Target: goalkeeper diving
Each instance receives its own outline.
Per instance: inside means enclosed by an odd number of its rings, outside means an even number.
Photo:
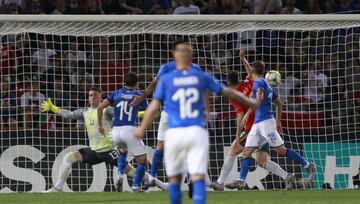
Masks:
[[[119,155],[119,151],[113,148],[113,145],[109,134],[111,129],[112,121],[114,114],[114,108],[104,108],[102,121],[104,129],[104,134],[100,133],[98,129],[98,119],[97,110],[101,102],[101,90],[95,87],[90,88],[88,99],[90,107],[81,108],[74,111],[65,110],[53,104],[50,98],[49,98],[41,104],[41,112],[52,112],[65,118],[65,119],[76,120],[83,120],[85,123],[86,132],[89,139],[89,147],[82,148],[72,152],[67,153],[63,158],[63,162],[60,168],[58,179],[54,186],[45,192],[62,192],[66,181],[70,174],[74,163],[86,163],[92,165],[104,162],[113,166],[117,166],[117,158]],[[136,170],[131,166],[127,164],[124,171],[128,176],[132,177]],[[160,186],[160,188],[164,189],[165,184]],[[145,175],[144,179],[148,179],[148,175]],[[162,182],[158,181],[155,183],[158,184]]]

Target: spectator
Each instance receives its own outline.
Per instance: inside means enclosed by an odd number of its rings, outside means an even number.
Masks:
[[[244,0],[231,0],[230,4],[231,6],[231,13],[234,14],[240,14],[241,10],[242,7],[245,6]]]
[[[302,91],[299,87],[295,87],[295,88],[291,90],[289,96],[287,100],[286,109],[290,111],[305,111],[309,110],[309,105],[310,101],[302,95]]]
[[[280,13],[283,14],[302,14],[302,13],[299,9],[295,7],[296,3],[296,0],[287,0],[286,7],[283,8]]]
[[[241,6],[240,14],[247,15],[251,14],[251,11],[249,7],[247,6],[243,6],[242,8]]]
[[[15,63],[16,55],[14,51],[11,47],[7,46],[9,45],[6,39],[2,37],[2,41],[0,49],[1,49],[0,56],[0,75],[3,76],[9,74],[12,68],[14,67]]]
[[[360,121],[360,90],[356,90],[358,91],[354,91],[353,98],[354,99],[355,113],[356,118],[355,121]]]
[[[144,12],[148,14],[171,14],[172,11],[171,10],[170,6],[169,1],[165,0],[144,0]]]
[[[18,14],[25,13],[26,9],[26,1],[24,0],[1,0],[1,7],[2,13],[11,14]]]
[[[340,0],[336,3],[335,8],[335,12],[338,13],[344,13],[342,14],[350,13],[354,13],[352,12],[357,10],[357,9],[356,5],[350,0]]]
[[[37,82],[32,82],[29,90],[24,93],[21,97],[21,107],[23,108],[24,116],[24,127],[27,128],[34,127],[35,124],[32,122],[39,121],[40,105],[45,99],[45,97],[41,92],[40,94],[39,86],[40,88],[39,82],[35,81]]]
[[[75,39],[71,39],[71,41],[69,47],[69,51],[65,53],[65,59],[69,70],[68,71],[70,74],[74,72],[77,67],[77,62],[80,61],[86,62],[87,58],[86,57],[86,53],[83,51],[79,50],[78,43],[75,42]]]
[[[12,129],[16,129],[17,127],[16,112],[17,104],[16,97],[10,89],[9,85],[7,80],[3,79],[1,79],[0,92],[0,111],[1,115],[0,120],[0,130],[4,128],[4,126]]]
[[[304,73],[303,77],[305,85],[304,90],[304,97],[311,101],[309,102],[316,103],[322,101],[324,101],[325,95],[325,91],[328,85],[328,77],[322,73],[318,70],[318,63],[310,63],[308,67],[308,71]]]
[[[63,77],[56,77],[52,90],[48,91],[48,97],[52,98],[54,103],[55,104],[60,107],[64,107],[69,105],[69,92],[64,88],[64,84],[62,78]]]
[[[54,5],[55,9],[53,10],[51,14],[55,15],[59,15],[64,14],[65,9],[64,5],[64,1],[62,0],[55,0],[54,3]]]
[[[250,7],[251,13],[255,14],[259,14],[280,13],[280,12],[282,8],[282,0],[246,0],[246,5]]]
[[[295,88],[300,86],[300,80],[297,78],[293,76],[293,72],[289,71],[287,71],[285,66],[284,65],[280,65],[278,70],[281,74],[281,80],[280,84],[276,87],[274,88],[278,94],[282,102],[285,104],[287,103],[291,93]]]
[[[83,8],[81,7],[80,6],[78,0],[70,0],[70,2],[69,6],[65,9],[64,14],[84,14],[85,12]]]
[[[329,14],[334,12],[334,1],[332,0],[325,0],[324,7],[324,12],[325,14]]]
[[[116,11],[114,11],[118,14],[143,14],[143,10],[141,9],[142,7],[138,1],[130,0],[117,0],[117,3],[114,8],[116,8]]]
[[[103,10],[102,9],[101,5],[101,1],[91,0],[87,0],[87,2],[85,8],[85,13],[88,14],[105,14]]]
[[[51,63],[50,59],[54,56],[56,55],[56,54],[55,50],[49,49],[47,48],[47,44],[45,40],[41,37],[39,37],[39,39],[38,44],[39,48],[37,51],[36,50],[32,56],[32,62],[38,65],[38,69],[37,71],[38,73],[42,73],[51,68]]]
[[[94,80],[94,76],[86,71],[85,63],[83,61],[79,61],[77,67],[77,72],[71,75],[71,84],[76,85],[80,83],[80,81],[84,81],[88,84],[93,86],[95,81]]]
[[[31,14],[45,14],[44,10],[41,3],[40,4],[40,0],[32,0],[31,5]]]
[[[181,2],[181,6],[177,7],[174,11],[173,14],[200,14],[200,10],[199,7],[192,4],[190,3],[193,1],[189,0],[182,0]]]
[[[120,52],[116,50],[112,50],[109,54],[109,58],[108,61],[101,66],[101,80],[100,84],[102,85],[102,90],[106,93],[120,88],[123,82],[123,78],[126,73],[127,73],[128,69],[128,65],[121,58]]]
[[[320,9],[319,4],[317,0],[308,0],[306,9],[304,10],[304,14],[323,14],[323,11]]]
[[[226,44],[224,39],[220,39],[213,50],[212,55],[213,64],[218,67],[223,66],[223,65],[227,66],[230,62],[229,60],[230,60],[232,55],[230,51],[226,49]]]

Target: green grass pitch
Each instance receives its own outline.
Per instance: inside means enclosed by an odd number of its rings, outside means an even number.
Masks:
[[[291,204],[360,204],[360,190],[311,190],[303,191],[243,191],[221,192],[208,192],[208,204]],[[30,193],[22,193],[0,194],[0,203],[3,204],[164,204],[168,203],[167,194],[166,192],[153,192],[149,193],[135,194],[125,192],[123,193],[54,193],[50,194]],[[184,204],[188,204],[192,201],[186,197],[186,191],[184,194]]]

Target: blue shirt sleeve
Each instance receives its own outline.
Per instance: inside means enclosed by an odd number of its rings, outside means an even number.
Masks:
[[[156,76],[156,79],[160,80],[158,79],[160,79],[162,75],[166,74],[168,71],[168,64],[163,64],[165,65],[161,65],[158,72]]]
[[[146,99],[144,99],[140,104],[140,106],[139,104],[140,109],[146,109],[148,107],[148,103]],[[140,91],[138,94],[141,95]]]
[[[211,77],[206,74],[204,74],[205,77],[204,81],[208,89],[217,95],[220,95],[223,89],[222,85],[218,82],[214,80],[215,79]]]
[[[196,64],[192,63],[192,68],[197,70],[202,71],[202,70],[198,64]]]
[[[107,98],[107,100],[111,102],[112,104],[114,102],[114,98],[116,93],[116,91],[115,91],[111,92],[111,93]]]
[[[165,97],[165,82],[164,78],[161,78],[158,83],[154,94],[153,97],[154,98],[158,100],[163,101]]]

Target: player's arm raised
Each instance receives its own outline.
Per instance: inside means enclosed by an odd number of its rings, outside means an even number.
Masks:
[[[252,77],[253,69],[246,58],[246,54],[245,49],[241,48],[240,51],[239,55],[240,55],[241,60],[243,63],[248,76],[251,77]]]
[[[281,123],[282,113],[283,105],[280,99],[279,98],[278,96],[274,101],[276,108],[276,117],[275,115],[276,123],[277,131],[281,134],[283,133]]]
[[[155,99],[153,99],[148,107],[144,113],[143,118],[141,124],[137,129],[135,133],[135,137],[142,139],[144,136],[147,128],[149,127],[153,120],[156,114],[160,107],[161,103],[159,100]]]
[[[53,104],[50,98],[46,99],[48,100],[43,101],[43,102],[41,105],[41,111],[44,112],[49,112],[49,111],[59,115],[65,118],[65,119],[78,120],[83,119],[83,109],[79,109],[74,111],[70,111],[65,109],[63,109]]]
[[[141,102],[145,100],[147,96],[151,95],[154,91],[156,87],[158,81],[159,80],[155,78],[145,90],[144,93],[138,96],[135,96],[133,100],[130,105],[131,106],[138,106]]]
[[[104,129],[102,121],[103,115],[103,110],[112,104],[111,103],[108,99],[105,99],[99,106],[97,110],[98,124],[98,128],[99,132],[103,134],[105,133],[105,129]]]

